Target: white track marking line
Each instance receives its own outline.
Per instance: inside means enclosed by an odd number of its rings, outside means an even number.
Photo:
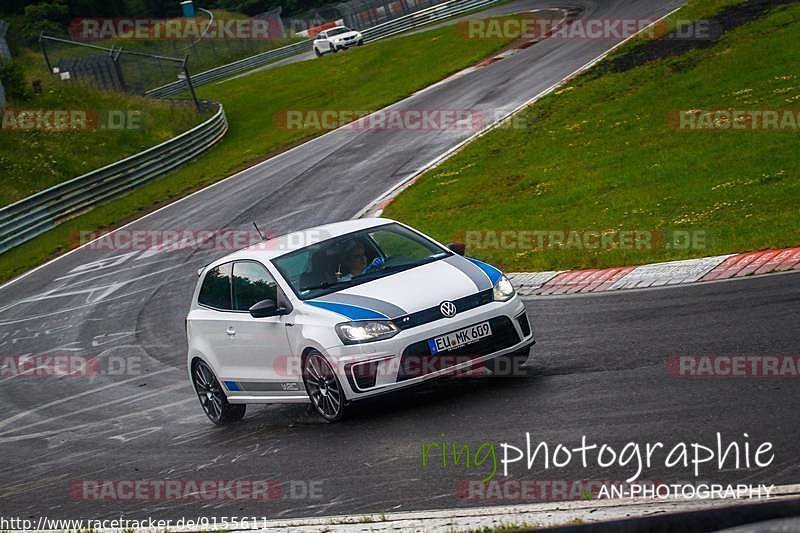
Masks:
[[[0,421],[0,428],[7,426],[11,423],[23,417],[43,410],[53,406],[116,387],[118,387],[134,381],[140,380],[168,372],[180,369],[170,367],[155,371],[141,376],[137,376],[117,382],[112,383],[76,394],[65,397],[49,402],[37,407],[23,411],[7,419]]]
[[[0,433],[0,439],[7,436],[12,437],[19,436],[14,434],[27,429],[45,424],[49,424],[53,421],[70,417],[79,414],[99,409],[104,409],[109,406],[129,402],[135,402],[139,400],[148,399],[166,393],[172,392],[183,388],[188,385],[184,383],[178,383],[154,390],[147,390],[139,393],[94,405],[77,410],[50,417],[21,426],[14,427]],[[71,425],[68,430],[72,431],[74,429]],[[62,430],[52,430],[55,431],[64,431]],[[145,377],[144,375],[139,377]]]

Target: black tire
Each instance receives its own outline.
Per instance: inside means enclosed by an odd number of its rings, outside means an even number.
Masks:
[[[337,53],[339,51],[337,47],[335,45],[331,45],[330,51],[333,53]]]
[[[357,43],[357,46],[363,46],[364,43],[363,40],[359,40]]]
[[[490,360],[485,363],[485,367],[492,372],[495,377],[517,377],[526,376],[527,373],[523,366],[528,360],[530,353],[530,347],[524,348],[524,350],[503,355]]]
[[[340,420],[344,417],[347,404],[342,386],[335,372],[325,357],[319,351],[313,350],[304,357],[302,370],[304,384],[314,410],[328,422],[332,423]]]
[[[314,48],[314,53],[316,57],[321,57],[322,53],[315,47]]]
[[[193,364],[191,374],[194,387],[204,411],[209,419],[216,425],[223,425],[240,420],[244,417],[246,410],[246,404],[233,404],[229,403],[219,382],[210,367],[204,361],[198,360]]]

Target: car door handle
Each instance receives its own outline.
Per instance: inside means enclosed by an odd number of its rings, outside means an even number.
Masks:
[[[235,329],[231,326],[229,326],[226,331],[226,334],[229,336],[234,336],[236,333]]]

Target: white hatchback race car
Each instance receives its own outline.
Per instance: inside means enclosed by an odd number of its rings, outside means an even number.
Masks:
[[[337,26],[321,32],[316,35],[313,42],[313,48],[314,52],[317,57],[329,52],[335,52],[355,46],[359,46],[363,45],[363,37],[361,33],[343,26]]]
[[[409,227],[387,219],[363,219],[329,224],[268,240],[221,258],[201,269],[186,322],[189,376],[207,416],[217,425],[243,418],[247,403],[311,403],[316,411],[329,422],[341,419],[349,403],[439,377],[486,367],[499,374],[503,365],[515,375],[529,355],[534,339],[524,306],[508,279],[496,267],[462,256],[464,245],[447,247]]]

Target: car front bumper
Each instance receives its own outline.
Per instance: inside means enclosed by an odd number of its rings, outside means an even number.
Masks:
[[[444,318],[402,331],[390,339],[368,343],[333,347],[326,350],[327,355],[336,369],[348,400],[356,400],[416,385],[427,380],[450,375],[462,375],[490,360],[503,355],[523,352],[534,344],[534,335],[522,301],[516,296],[506,302],[494,302],[463,312],[452,318]],[[490,322],[492,335],[448,352],[431,353],[427,346],[427,340],[484,322]]]
[[[361,40],[359,39],[352,39],[354,40],[339,42],[334,44],[335,47],[340,50],[349,48],[357,46],[358,44]]]

